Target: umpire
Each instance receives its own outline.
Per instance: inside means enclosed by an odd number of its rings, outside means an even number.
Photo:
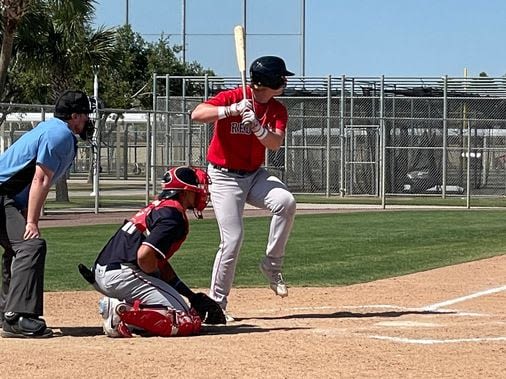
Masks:
[[[93,131],[93,126],[89,118],[92,108],[90,100],[83,91],[66,91],[56,100],[54,118],[43,122],[22,136],[0,156],[0,243],[5,250],[2,259],[2,291],[0,299],[0,310],[3,320],[2,337],[39,338],[52,336],[53,332],[40,317],[43,313],[43,289],[46,249],[46,241],[41,238],[39,228],[39,217],[51,185],[66,173],[75,158],[77,150],[77,140],[74,134],[78,134],[84,139],[89,138]]]

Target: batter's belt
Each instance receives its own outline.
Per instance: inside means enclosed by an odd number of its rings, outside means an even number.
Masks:
[[[212,167],[216,169],[226,173],[230,173],[240,175],[248,175],[253,173],[257,171],[256,169],[254,170],[245,170],[233,169],[229,168],[214,164],[211,163]]]

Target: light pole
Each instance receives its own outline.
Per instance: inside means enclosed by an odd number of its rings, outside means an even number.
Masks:
[[[185,65],[186,61],[186,0],[182,0],[182,51],[182,60],[183,66]]]
[[[301,76],[305,78],[305,0],[301,0],[301,21],[300,19],[301,27],[301,49],[300,53],[301,67]]]

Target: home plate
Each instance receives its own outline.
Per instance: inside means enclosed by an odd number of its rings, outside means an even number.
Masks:
[[[424,322],[410,321],[382,321],[375,324],[379,326],[394,327],[418,327],[425,328],[438,327],[442,325],[435,323]]]

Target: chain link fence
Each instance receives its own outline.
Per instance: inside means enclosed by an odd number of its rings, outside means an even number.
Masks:
[[[506,191],[506,124],[506,78],[475,78],[352,78],[344,76],[336,78],[330,77],[323,78],[290,78],[289,85],[281,99],[289,111],[289,124],[284,143],[280,151],[266,153],[266,166],[280,175],[294,193],[347,197],[370,196],[383,200],[400,196],[445,198],[454,197],[503,197]],[[155,77],[156,89],[176,88],[173,96],[166,93],[156,97],[154,105],[157,109],[172,112],[177,109],[188,114],[195,105],[220,91],[240,85],[237,78],[198,77]],[[206,146],[212,133],[212,125],[191,125],[190,130],[193,143],[186,161],[204,167]]]
[[[468,199],[490,198],[499,206],[506,192],[506,78],[404,78],[327,76],[323,77],[291,77],[287,88],[279,100],[285,104],[289,113],[289,122],[283,145],[277,152],[266,152],[265,165],[285,182],[294,193],[349,198],[372,198],[383,204],[397,198],[424,198],[437,205],[439,199]],[[179,77],[153,75],[153,107],[149,110],[101,109],[100,114],[98,146],[101,178],[113,180],[139,181],[139,187],[146,199],[158,191],[158,183],[167,166],[190,164],[205,168],[208,143],[212,137],[213,125],[192,123],[190,114],[196,105],[219,92],[240,85],[240,79],[233,77]],[[0,137],[2,152],[24,132],[51,115],[52,107],[3,104]],[[92,162],[93,152],[91,146],[81,142],[78,155],[70,173],[69,178],[90,178],[94,175]]]

